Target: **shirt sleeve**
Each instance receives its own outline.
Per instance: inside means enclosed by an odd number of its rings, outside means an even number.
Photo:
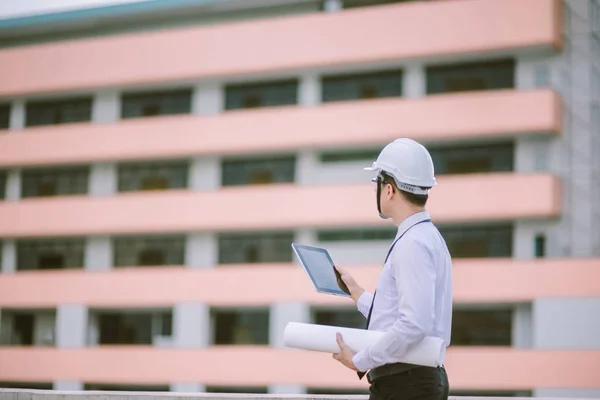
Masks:
[[[359,312],[367,319],[368,315],[373,299],[373,294],[367,291],[366,291],[362,293],[357,302],[357,307]]]
[[[432,330],[434,321],[435,284],[436,274],[432,255],[423,242],[413,239],[399,242],[391,255],[391,267],[398,294],[398,302],[399,318],[377,343],[355,354],[352,361],[358,370],[363,372],[388,362],[389,358],[398,359],[404,356],[410,347],[420,342]]]

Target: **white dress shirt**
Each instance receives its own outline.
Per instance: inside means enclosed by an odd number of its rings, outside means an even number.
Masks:
[[[387,333],[375,344],[357,353],[353,358],[354,365],[362,372],[385,364],[399,362],[409,349],[427,336],[441,337],[447,347],[450,343],[450,337],[452,313],[452,267],[451,258],[445,242],[435,225],[430,222],[416,223],[430,219],[429,213],[424,211],[411,215],[399,225],[396,238],[405,233],[396,244],[385,263],[378,279],[369,330],[383,331]],[[358,300],[357,305],[360,312],[367,318],[374,294],[365,291]],[[442,365],[444,356],[442,355],[437,365]]]

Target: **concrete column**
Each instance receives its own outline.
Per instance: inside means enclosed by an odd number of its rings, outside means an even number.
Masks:
[[[315,183],[317,178],[315,172],[318,168],[318,161],[317,156],[314,151],[309,150],[305,150],[298,153],[296,164],[296,168],[295,179],[296,183],[300,185],[310,185]]]
[[[88,185],[88,191],[91,197],[105,197],[114,195],[118,189],[118,173],[116,164],[110,163],[102,163],[98,164],[92,164],[90,174]]]
[[[203,303],[195,302],[177,303],[173,309],[173,339],[174,347],[179,348],[204,348],[210,346],[210,311],[209,306]]]
[[[317,234],[315,230],[311,229],[300,229],[295,232],[294,242],[299,243],[306,245],[311,245],[315,246],[318,245]]]
[[[409,64],[404,68],[403,73],[403,97],[408,98],[418,98],[426,96],[426,75],[424,66],[420,64]]]
[[[113,252],[110,237],[106,236],[99,236],[95,237],[87,237],[86,244],[84,266],[86,270],[99,271],[103,271],[110,270],[113,264]]]
[[[515,222],[514,226],[513,243],[513,258],[524,260],[536,258],[535,247],[535,237],[543,234],[546,238],[546,244],[545,248],[546,252],[545,257],[549,258],[554,257],[560,257],[560,247],[558,241],[557,229],[558,223],[554,221],[535,221],[521,220]]]
[[[180,393],[192,393],[205,392],[206,388],[203,384],[192,382],[178,382],[170,384],[170,391]]]
[[[7,176],[6,187],[6,191],[5,196],[7,201],[18,201],[21,197],[22,188],[21,169],[9,169]]]
[[[193,268],[211,268],[218,264],[218,242],[215,234],[211,233],[189,233],[186,239],[185,260],[186,266]]]
[[[531,304],[520,304],[515,307],[512,318],[512,346],[516,348],[530,348],[532,345],[533,332],[532,331],[532,315]]]
[[[268,394],[296,394],[303,395],[307,393],[307,387],[300,385],[272,385],[268,387]]]
[[[68,391],[80,391],[84,389],[84,385],[83,382],[79,381],[72,381],[62,380],[60,381],[54,381],[53,384],[53,390]]]
[[[16,242],[11,239],[4,239],[2,242],[2,257],[0,265],[2,274],[9,274],[14,273],[17,269],[17,259]]]
[[[9,130],[22,130],[25,126],[25,120],[26,115],[25,108],[25,99],[18,99],[13,101],[10,114],[9,123]]]
[[[321,102],[321,86],[320,82],[319,77],[316,73],[307,73],[302,75],[299,86],[298,99],[298,104],[309,107],[317,105]]]
[[[286,326],[289,322],[295,322],[310,323],[310,309],[309,305],[305,303],[280,302],[270,305],[270,323],[269,330],[270,346],[277,348],[283,348],[283,333]]]
[[[56,346],[61,349],[74,348],[81,348],[86,347],[86,332],[88,324],[88,310],[86,306],[81,304],[65,304],[57,306],[56,339]]]
[[[536,299],[533,303],[533,347],[537,349],[592,350],[600,350],[600,319],[596,317],[600,314],[600,297],[594,298],[544,298]]]
[[[118,121],[120,118],[120,98],[119,93],[115,90],[105,90],[96,93],[92,107],[92,123],[110,123]]]
[[[190,189],[194,191],[213,191],[217,189],[221,186],[221,165],[219,157],[199,157],[193,159],[190,165],[189,184]]]
[[[192,100],[192,113],[198,115],[214,115],[220,113],[224,108],[225,102],[224,97],[224,93],[222,85],[220,82],[203,82],[195,87]]]
[[[343,0],[324,0],[324,10],[327,12],[335,12],[339,11],[343,9]]]

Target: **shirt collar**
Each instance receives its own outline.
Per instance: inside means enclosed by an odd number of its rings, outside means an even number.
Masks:
[[[418,223],[426,220],[430,218],[430,214],[426,211],[422,211],[411,215],[402,221],[399,226],[397,231],[396,238],[397,238],[406,232],[409,228]]]

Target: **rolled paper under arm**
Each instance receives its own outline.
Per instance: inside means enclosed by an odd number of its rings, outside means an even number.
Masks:
[[[378,331],[372,331],[361,329],[346,328],[323,325],[309,324],[292,322],[287,324],[283,337],[285,346],[287,347],[320,352],[335,353],[339,352],[339,347],[336,340],[336,333],[340,333],[344,341],[353,351],[357,352],[376,343],[386,333]],[[441,365],[444,357],[446,348],[442,339],[435,337],[427,337],[418,344],[410,348],[401,361],[405,363],[433,367]]]

